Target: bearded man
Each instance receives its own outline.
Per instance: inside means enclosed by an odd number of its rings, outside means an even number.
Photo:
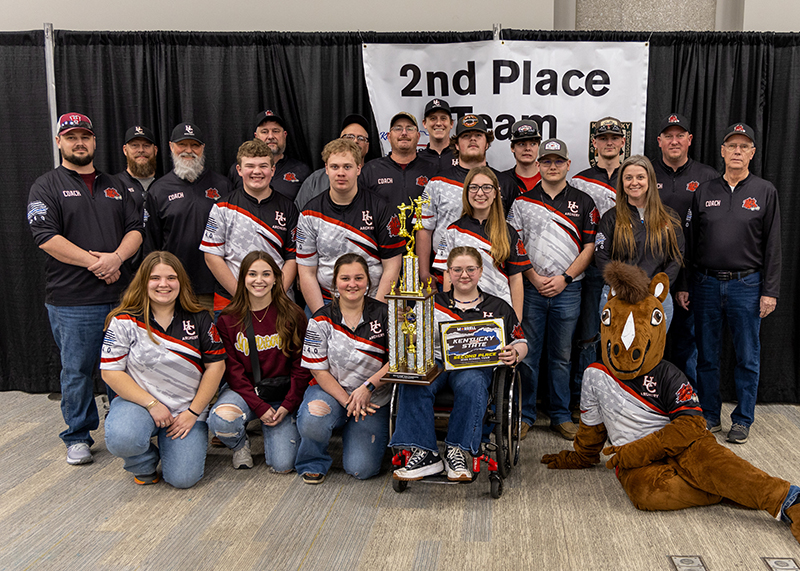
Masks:
[[[170,140],[170,149],[173,165],[172,170],[152,184],[146,198],[144,217],[146,233],[145,254],[157,250],[166,250],[176,255],[182,262],[192,282],[193,289],[204,307],[212,309],[215,281],[203,258],[203,253],[199,250],[209,213],[216,201],[228,195],[232,190],[230,181],[219,174],[205,168],[205,145],[200,128],[190,123],[180,123],[174,128]]]

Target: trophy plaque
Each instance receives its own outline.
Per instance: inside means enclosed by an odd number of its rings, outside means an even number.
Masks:
[[[418,198],[399,206],[401,227],[398,235],[407,238],[406,253],[403,257],[402,275],[398,289],[398,283],[393,281],[390,293],[386,297],[388,308],[389,370],[382,380],[390,382],[428,385],[440,373],[434,359],[434,336],[436,332],[434,320],[434,297],[435,291],[432,286],[432,277],[424,287],[419,278],[419,260],[414,252],[415,232],[422,229],[421,218],[421,207],[429,201]],[[415,217],[410,233],[406,227],[406,219],[409,212]]]

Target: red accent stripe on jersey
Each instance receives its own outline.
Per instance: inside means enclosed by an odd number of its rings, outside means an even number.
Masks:
[[[491,243],[488,239],[468,230],[461,228],[455,224],[451,224],[448,230],[452,229],[459,233],[467,235],[472,237],[480,242],[486,246],[486,247],[491,248]]]
[[[226,243],[224,242],[216,243],[212,242],[208,242],[202,239],[201,244],[202,246],[211,247],[218,247],[222,246]]]
[[[319,358],[312,358],[304,356],[303,355],[302,360],[303,361],[309,363],[320,363],[328,360],[327,356]]]
[[[340,227],[352,232],[367,241],[377,249],[378,246],[374,239],[373,239],[354,227],[347,224],[342,221],[327,216],[319,212],[308,210],[303,212],[304,215],[310,217],[317,218],[331,225]]]
[[[517,200],[522,200],[534,204],[538,205],[557,215],[570,225],[575,231],[580,236],[580,230],[576,224],[568,217],[563,213],[541,201],[528,197],[523,194],[518,197]]]
[[[507,260],[503,263],[518,266],[525,266],[530,265],[530,261],[524,262]]]
[[[283,241],[279,235],[267,224],[248,211],[238,206],[227,203],[217,204],[221,208],[227,208],[244,216],[262,228],[273,236],[282,247]]]
[[[382,363],[383,363],[383,356],[381,355],[377,355],[373,353],[366,351],[362,349],[358,349],[358,351],[367,356],[373,358]]]
[[[376,253],[372,252],[366,248],[366,246],[352,239],[348,238],[349,242],[363,251],[369,257],[377,260],[380,257]]]
[[[683,406],[685,407],[680,407],[671,412],[676,413],[684,411],[698,411],[702,412],[702,408],[698,406],[699,407],[689,406]]]
[[[198,358],[201,354],[199,350],[183,341],[162,333],[156,330],[151,328],[153,335],[166,341],[169,341],[177,344],[189,350]],[[120,314],[115,317],[116,319],[132,321],[137,324],[139,328],[146,330],[146,326],[145,323],[127,314]]]
[[[190,357],[182,353],[168,348],[171,353],[180,357],[193,365],[197,368],[199,372],[203,372],[203,366],[197,362]]]
[[[648,402],[636,392],[632,389],[623,383],[623,382],[612,375],[612,377],[622,389],[635,398],[643,404],[652,410],[664,416],[668,416],[668,413],[665,411]]]
[[[296,255],[299,258],[304,259],[312,257],[317,255],[318,254],[315,250],[314,252],[306,254],[301,253],[297,252]]]
[[[118,357],[105,357],[101,358],[101,363],[106,363],[115,362],[127,357],[128,353],[125,353],[125,354]]]
[[[446,177],[435,176],[431,181],[431,182],[436,181],[441,181],[451,185],[459,187],[463,187],[463,181],[461,182],[455,180],[444,178]]]
[[[602,187],[606,189],[615,195],[617,194],[615,188],[601,181],[581,176],[574,176],[573,179],[577,179],[588,183],[597,185]]]
[[[219,349],[221,350],[214,350],[206,351],[205,355],[223,355],[225,354],[225,350],[223,349]]]
[[[450,309],[443,306],[438,303],[435,303],[434,306],[435,309],[438,310],[452,318],[454,320],[460,320],[460,317],[455,313],[450,310]]]

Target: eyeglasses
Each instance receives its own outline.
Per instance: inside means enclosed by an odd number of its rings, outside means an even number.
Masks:
[[[469,193],[473,195],[477,195],[480,191],[487,195],[491,194],[496,188],[494,185],[490,184],[479,185],[475,184],[470,184],[467,188]]]
[[[418,128],[412,125],[406,126],[394,125],[390,130],[395,133],[399,133],[406,132],[413,134],[417,132]]]
[[[363,143],[367,143],[369,142],[369,138],[364,136],[360,136],[360,135],[357,136],[353,134],[344,134],[340,137],[353,141],[355,141]]]
[[[477,274],[477,273],[480,268],[476,266],[469,266],[464,268],[460,267],[453,267],[449,269],[453,274],[458,276],[462,275],[465,270],[468,275],[472,277]]]
[[[549,160],[551,159],[544,159],[538,161],[541,166],[548,168],[554,165],[559,168],[560,168],[567,164],[567,161],[563,159]]]
[[[747,151],[754,147],[753,145],[748,143],[725,143],[725,147],[730,150],[734,150],[739,149],[742,151]]]

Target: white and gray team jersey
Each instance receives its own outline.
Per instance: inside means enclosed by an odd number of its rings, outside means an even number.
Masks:
[[[176,416],[189,408],[197,392],[206,364],[225,359],[225,350],[209,312],[190,313],[176,307],[174,318],[165,332],[151,316],[150,322],[153,335],[158,341],[156,345],[148,335],[142,316],[121,313],[113,318],[105,334],[101,355],[100,369],[123,371],[130,375],[137,384],[167,407],[172,415]],[[208,407],[199,414],[198,421],[206,421]]]
[[[402,254],[404,240],[398,236],[400,225],[398,214],[392,214],[384,201],[374,193],[360,188],[349,205],[337,205],[331,200],[329,191],[310,200],[299,216],[297,231],[297,265],[317,266],[317,276],[323,298],[330,301],[334,263],[339,257],[347,253],[357,253],[367,261],[372,286],[369,295],[375,295],[383,272],[382,261]]]
[[[316,312],[308,324],[303,347],[302,366],[311,370],[328,371],[349,394],[381,369],[388,359],[388,339],[386,329],[388,318],[388,305],[366,296],[364,310],[359,324],[353,331],[346,325],[336,304],[327,305]],[[388,403],[391,395],[391,386],[387,384],[376,389],[371,399],[375,404],[382,406]]]
[[[587,194],[593,199],[601,217],[609,210],[615,207],[616,203],[616,186],[619,169],[618,167],[609,178],[606,169],[601,169],[596,166],[585,170],[570,179],[570,185]]]
[[[600,221],[599,213],[592,200],[588,195],[568,185],[555,198],[551,198],[543,191],[540,183],[533,189],[517,197],[508,216],[508,221],[517,231],[522,239],[531,262],[536,273],[546,278],[563,274],[580,254],[585,244],[595,242],[596,226]],[[572,278],[579,280],[583,278],[582,273]]]
[[[442,272],[447,271],[447,259],[452,249],[459,246],[472,246],[481,254],[483,263],[483,271],[479,283],[481,290],[498,297],[510,305],[512,304],[509,280],[510,276],[523,272],[532,267],[523,243],[517,232],[510,225],[506,224],[509,238],[510,250],[509,258],[497,268],[491,253],[491,243],[485,231],[485,221],[481,222],[468,216],[464,216],[449,226],[443,236],[442,241],[438,246],[434,262],[432,267]]]
[[[590,365],[583,374],[581,398],[581,421],[588,426],[604,424],[612,445],[618,446],[630,443],[659,430],[679,416],[686,415],[694,416],[703,414],[698,398],[689,381],[679,369],[667,361],[662,361],[648,373],[626,381],[615,378],[604,365],[597,363]]]

